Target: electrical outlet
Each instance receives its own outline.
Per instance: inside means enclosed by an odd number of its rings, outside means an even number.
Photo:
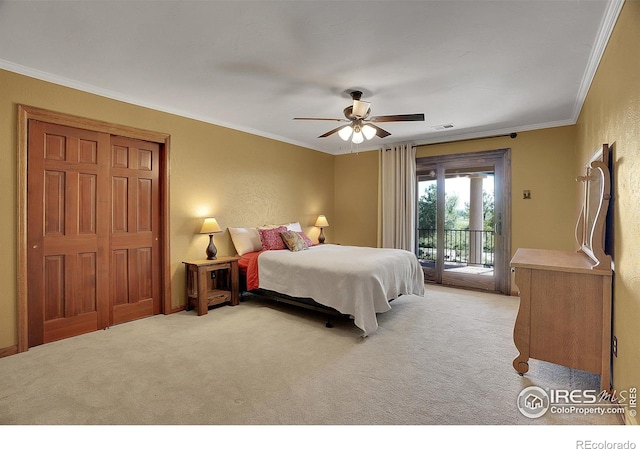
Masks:
[[[523,190],[523,199],[531,199],[531,191],[529,190]]]
[[[612,345],[612,351],[614,356],[617,357],[617,352],[618,346],[617,337],[615,336],[613,336]]]

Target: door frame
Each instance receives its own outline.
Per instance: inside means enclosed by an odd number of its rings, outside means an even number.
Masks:
[[[420,172],[432,167],[447,165],[463,166],[467,160],[472,159],[474,164],[482,163],[485,159],[487,163],[499,160],[502,167],[502,177],[496,169],[495,178],[496,190],[501,190],[503,213],[501,231],[503,237],[500,254],[496,254],[497,262],[494,266],[495,290],[509,296],[511,287],[510,262],[511,250],[511,148],[503,148],[494,150],[434,156],[420,157],[416,159],[416,184]],[[438,227],[444,227],[444,189],[437,189],[438,220],[443,219],[442,223],[438,222]],[[444,170],[437,170],[438,182],[444,184]],[[438,248],[442,248],[444,242],[438,241]],[[437,272],[441,271],[438,267],[436,262]],[[439,274],[437,281],[441,281]],[[416,238],[416,251],[418,242]]]
[[[169,209],[170,134],[152,131],[91,119],[24,105],[18,105],[18,138],[17,147],[18,175],[17,223],[18,295],[18,352],[28,351],[28,289],[27,266],[27,173],[28,121],[33,119],[45,122],[153,142],[160,144],[160,226],[161,290],[161,313],[168,314],[172,312],[171,303],[171,281],[169,231]]]

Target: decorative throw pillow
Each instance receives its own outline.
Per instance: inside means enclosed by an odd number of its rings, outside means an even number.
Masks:
[[[268,229],[258,229],[262,246],[264,250],[272,250],[287,249],[283,240],[280,233],[287,231],[287,227],[282,226],[274,228]]]
[[[288,230],[290,231],[281,232],[281,237],[283,241],[289,250],[295,252],[308,249],[308,246],[298,232]]]
[[[247,253],[254,252],[263,250],[259,234],[257,228],[235,228],[229,227],[228,229],[233,243],[236,249],[237,253],[241,256]]]
[[[303,240],[307,246],[308,247],[314,246],[314,244],[311,240],[304,232],[300,231],[296,233],[303,239]]]

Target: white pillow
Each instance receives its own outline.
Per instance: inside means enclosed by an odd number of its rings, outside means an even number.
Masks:
[[[289,231],[302,232],[302,230],[301,226],[299,222],[293,222],[285,225]]]
[[[248,253],[262,250],[262,246],[257,228],[236,228],[228,227],[229,232],[234,245],[239,256],[241,256]]]
[[[259,229],[269,229],[276,228],[282,226],[286,227],[287,229],[291,231],[302,232],[302,230],[301,226],[299,222],[290,222],[292,223],[282,224],[267,224],[260,227]]]

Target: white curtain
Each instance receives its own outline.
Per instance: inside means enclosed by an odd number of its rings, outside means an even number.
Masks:
[[[415,246],[415,233],[417,192],[416,183],[416,148],[412,144],[404,143],[381,149],[381,173],[382,247],[403,249],[414,252]]]

